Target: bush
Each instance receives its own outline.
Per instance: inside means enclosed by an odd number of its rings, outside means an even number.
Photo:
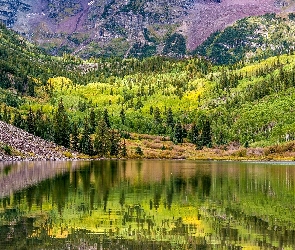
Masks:
[[[137,146],[135,150],[135,154],[140,155],[138,156],[142,156],[143,155],[143,151],[142,151],[141,147]]]
[[[1,147],[4,152],[8,155],[12,155],[12,147],[6,144]]]

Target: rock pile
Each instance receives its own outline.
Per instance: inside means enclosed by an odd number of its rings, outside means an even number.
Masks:
[[[1,121],[0,122],[0,161],[6,161],[29,160],[67,160],[71,157],[75,158],[76,156],[74,153],[61,146],[56,145],[55,143],[49,142],[38,137],[28,133],[16,127]]]

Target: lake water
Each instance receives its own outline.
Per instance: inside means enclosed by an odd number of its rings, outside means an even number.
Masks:
[[[287,163],[256,163],[197,161],[128,160],[124,161],[62,162],[25,162],[12,164],[0,163],[0,249],[151,249],[295,249],[295,164]]]

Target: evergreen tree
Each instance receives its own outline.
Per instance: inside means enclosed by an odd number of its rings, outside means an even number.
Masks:
[[[123,108],[122,108],[120,112],[120,117],[123,125],[125,124],[125,120],[126,116],[125,118],[125,112]]]
[[[153,114],[154,116],[155,123],[158,125],[162,122],[161,113],[159,108],[157,106],[154,110]]]
[[[43,118],[43,113],[41,109],[39,109],[36,111],[35,118],[35,135],[39,136],[43,138],[44,138],[44,133],[46,129],[44,125],[45,125]]]
[[[104,119],[101,119],[98,124],[95,135],[94,144],[94,149],[96,153],[100,156],[107,156],[110,150],[110,132],[106,122]]]
[[[105,122],[108,128],[112,127],[111,126],[111,124],[109,118],[108,110],[106,108],[103,112],[103,119]]]
[[[30,107],[26,122],[27,122],[27,131],[32,134],[36,133],[35,132],[35,117],[32,111],[31,107]]]
[[[19,128],[24,129],[25,127],[25,123],[20,113],[21,112],[16,111],[15,116],[14,114],[13,125]]]
[[[173,114],[171,107],[169,107],[167,111],[166,118],[166,120],[167,126],[172,127],[174,127],[174,123]]]
[[[204,122],[201,136],[201,140],[203,145],[209,147],[213,146],[212,145],[212,141],[211,126],[210,122],[207,117],[207,119]]]
[[[91,109],[89,116],[89,120],[90,132],[92,135],[95,131],[96,125],[96,115],[93,109]]]
[[[126,156],[127,158],[127,151],[126,142],[124,138],[123,144],[121,148],[121,156],[125,158]]]
[[[189,133],[189,138],[192,143],[196,145],[198,144],[200,140],[198,127],[197,127],[195,123],[193,123]]]
[[[68,147],[70,146],[70,123],[69,118],[66,111],[62,101],[62,99],[61,99],[58,105],[58,107],[55,113],[54,112],[54,117],[53,122],[54,122],[53,126],[54,134],[54,141],[58,144]]]
[[[78,151],[79,149],[79,134],[78,127],[76,122],[74,122],[72,126],[72,134],[71,147],[74,151]]]
[[[110,155],[112,156],[116,156],[116,158],[119,154],[120,150],[120,137],[118,133],[113,130],[111,130],[110,135]]]
[[[90,130],[88,121],[87,116],[84,121],[84,126],[80,142],[80,151],[85,154],[90,155],[94,154],[93,153],[93,148],[90,136]]]
[[[177,122],[174,127],[173,135],[172,136],[172,140],[177,143],[181,143],[183,142],[184,134],[184,130],[182,124],[179,122]]]
[[[7,123],[9,123],[11,118],[11,115],[9,110],[8,110],[6,105],[4,103],[3,111],[2,120]]]

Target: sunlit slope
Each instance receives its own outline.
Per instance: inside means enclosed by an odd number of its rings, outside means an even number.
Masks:
[[[41,134],[47,139],[55,140],[51,133],[53,117],[61,100],[62,100],[71,127],[75,122],[80,134],[84,131],[84,121],[93,119],[93,132],[102,118],[107,113],[111,128],[120,131],[175,137],[177,126],[181,128],[183,139],[195,143],[192,134],[192,126],[196,124],[198,134],[194,134],[197,139],[203,135],[206,123],[209,128],[208,136],[211,141],[201,146],[216,146],[235,142],[239,145],[268,145],[292,140],[295,134],[293,101],[295,96],[294,55],[286,55],[274,57],[249,64],[238,64],[234,66],[215,66],[202,58],[191,58],[176,60],[159,57],[152,57],[141,60],[135,59],[94,59],[84,61],[65,54],[62,58],[47,56],[4,28],[1,32],[1,53],[6,56],[1,61],[0,97],[2,102],[1,109],[1,119],[28,130],[28,120],[30,108],[34,115],[38,114],[45,127]]]

